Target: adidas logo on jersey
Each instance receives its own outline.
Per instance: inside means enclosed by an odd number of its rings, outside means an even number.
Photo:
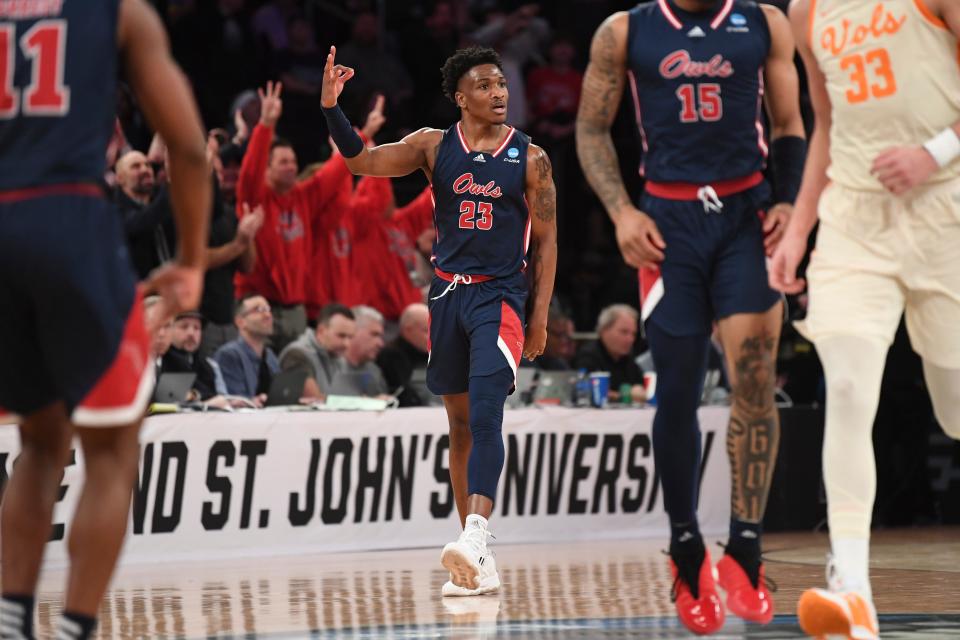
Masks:
[[[473,158],[474,162],[485,163],[486,161],[483,155],[484,154],[479,154]]]
[[[693,38],[701,38],[706,36],[706,34],[701,27],[695,25],[687,34],[687,36]]]

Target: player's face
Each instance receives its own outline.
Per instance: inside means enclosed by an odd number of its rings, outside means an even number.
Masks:
[[[271,151],[267,174],[268,181],[276,190],[285,191],[293,187],[297,179],[298,168],[296,156],[292,148],[288,147],[277,147]]]
[[[177,320],[174,324],[172,341],[174,346],[189,353],[193,353],[199,348],[201,337],[201,322],[198,318],[188,317]]]
[[[343,356],[349,347],[355,333],[356,329],[355,321],[345,316],[337,314],[331,318],[326,326],[322,324],[318,326],[317,338],[320,345],[332,354],[338,357]]]
[[[458,105],[465,111],[478,118],[497,124],[506,122],[509,94],[505,78],[501,70],[495,64],[484,64],[472,68],[460,81],[460,90],[458,94]]]
[[[604,346],[613,358],[620,358],[629,355],[632,349],[636,338],[637,330],[637,322],[629,315],[622,313],[610,327],[601,332],[600,338]]]

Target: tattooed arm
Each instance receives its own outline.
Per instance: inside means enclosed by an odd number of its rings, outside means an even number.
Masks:
[[[634,267],[651,267],[662,261],[665,244],[653,220],[635,208],[631,203],[624,185],[610,131],[622,97],[626,73],[626,61],[628,13],[618,12],[609,17],[598,29],[591,44],[590,61],[585,74],[576,125],[577,153],[586,178],[602,202],[615,225],[618,244],[626,262]]]
[[[528,319],[524,347],[524,356],[531,360],[542,354],[545,347],[547,335],[547,317],[554,286],[557,258],[556,191],[553,180],[551,163],[545,151],[536,145],[528,146],[526,180],[526,198],[531,215],[531,227],[533,283],[530,295],[533,301],[532,309]]]

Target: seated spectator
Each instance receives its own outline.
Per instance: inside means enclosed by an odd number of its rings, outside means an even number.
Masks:
[[[262,405],[266,400],[273,377],[280,369],[277,357],[267,344],[273,332],[273,318],[270,306],[266,299],[259,295],[249,295],[240,300],[235,310],[235,322],[238,329],[239,337],[219,348],[213,357],[221,369],[228,394],[253,399],[255,404]]]
[[[599,315],[597,327],[598,339],[583,346],[577,354],[574,364],[575,368],[585,369],[589,372],[606,371],[611,373],[609,399],[613,401],[620,401],[620,387],[627,383],[631,388],[631,397],[634,402],[643,402],[646,398],[643,385],[643,372],[636,363],[632,353],[637,334],[639,315],[637,311],[628,305],[616,304],[604,308]]]
[[[216,396],[227,395],[226,385],[219,367],[216,362],[199,355],[203,326],[203,316],[197,311],[190,311],[179,314],[173,322],[172,343],[164,363],[164,372],[190,372],[196,374],[191,398],[206,401]]]
[[[568,370],[574,368],[572,363],[575,353],[575,345],[573,337],[574,329],[573,321],[564,313],[553,309],[548,317],[547,334],[547,341],[543,354],[535,360],[534,364],[538,369],[552,371]]]
[[[315,400],[323,400],[330,392],[333,380],[344,367],[343,357],[346,352],[355,333],[355,319],[352,311],[346,306],[332,302],[321,309],[316,330],[308,328],[299,338],[286,346],[280,355],[280,365],[283,370],[301,370],[309,375],[304,386],[303,397]]]
[[[337,373],[332,386],[332,393],[343,395],[375,396],[386,396],[389,392],[383,375],[375,360],[384,346],[384,316],[372,307],[360,305],[352,308],[356,324],[354,334],[344,355],[344,367]]]
[[[163,358],[168,351],[172,343],[172,332],[173,320],[168,320],[154,329],[151,336],[151,346],[150,351],[151,355],[154,359],[155,379],[159,378],[163,363]],[[144,313],[145,321],[148,325],[154,322],[154,317],[161,309],[158,304],[162,299],[158,296],[148,296],[144,301]]]
[[[415,303],[408,306],[400,316],[400,335],[383,349],[377,358],[377,363],[384,375],[387,385],[391,392],[403,386],[402,392],[397,396],[401,407],[421,406],[429,404],[429,399],[421,396],[419,392],[411,387],[411,379],[415,369],[426,369],[428,357],[429,332],[428,325],[429,312],[427,306],[421,303]]]

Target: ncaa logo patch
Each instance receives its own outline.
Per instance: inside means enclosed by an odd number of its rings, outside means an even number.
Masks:
[[[508,157],[516,159],[519,155],[519,151],[518,148],[514,147],[512,147],[508,149],[507,153]]]
[[[743,26],[747,24],[747,19],[741,14],[737,13],[733,13],[730,18],[731,24],[735,26]]]

